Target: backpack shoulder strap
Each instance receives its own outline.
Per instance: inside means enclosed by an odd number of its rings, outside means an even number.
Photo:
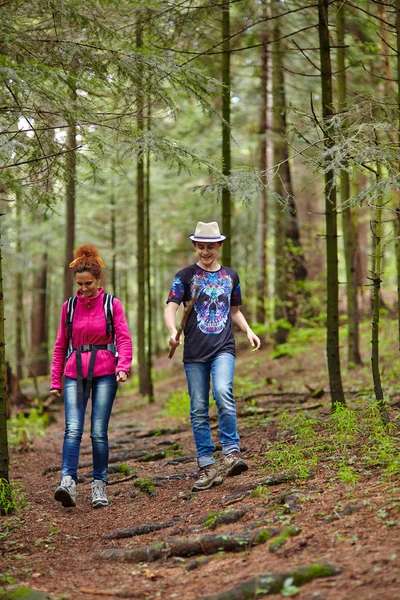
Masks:
[[[69,347],[67,353],[68,357],[72,350],[72,325],[74,313],[76,308],[77,300],[77,296],[68,298],[67,309],[67,317],[65,322],[64,327],[68,327],[68,335]]]
[[[114,324],[113,313],[113,303],[114,297],[112,294],[104,293],[103,301],[104,311],[106,319],[106,334],[109,335],[111,334],[114,339],[115,336]]]

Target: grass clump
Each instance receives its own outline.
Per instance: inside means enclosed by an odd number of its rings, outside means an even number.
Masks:
[[[165,404],[162,413],[166,416],[175,417],[183,419],[188,419],[190,412],[190,398],[188,392],[180,390],[182,391],[173,392]]]
[[[9,482],[5,479],[0,479],[0,515],[6,516],[16,510],[25,507],[26,503],[21,487]]]
[[[35,437],[44,436],[46,432],[46,428],[48,424],[48,415],[43,413],[43,408],[32,408],[27,415],[23,413],[20,413],[7,421],[7,432],[8,442],[10,447],[17,447],[21,444],[25,445],[26,441],[31,441]]]

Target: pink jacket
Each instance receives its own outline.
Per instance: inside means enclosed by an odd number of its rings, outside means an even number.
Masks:
[[[91,344],[95,345],[113,343],[112,335],[106,336],[106,320],[103,305],[104,289],[99,287],[99,294],[93,298],[85,298],[78,289],[77,294],[78,299],[72,321],[72,335],[74,348],[84,345]],[[98,350],[93,375],[95,377],[117,373],[121,371],[128,373],[132,362],[132,341],[121,301],[114,297],[113,304],[113,316],[118,354],[118,363],[113,354],[107,350]],[[64,327],[67,317],[67,301],[62,306],[61,315],[54,350],[52,365],[51,389],[62,389],[62,375],[72,378],[77,378],[76,361],[76,355],[74,351],[65,363],[66,354],[69,343],[68,334],[68,327]],[[82,368],[83,378],[87,377],[91,352],[84,352],[82,356]]]

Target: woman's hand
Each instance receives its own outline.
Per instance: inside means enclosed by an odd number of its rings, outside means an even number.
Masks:
[[[51,389],[50,392],[53,396],[60,397],[61,395],[61,390],[59,389]]]
[[[116,380],[118,382],[124,383],[127,379],[127,373],[123,371],[120,371],[117,375]]]

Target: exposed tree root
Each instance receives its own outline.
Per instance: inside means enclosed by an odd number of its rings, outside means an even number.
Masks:
[[[215,529],[221,525],[230,524],[234,523],[240,520],[250,509],[247,507],[243,507],[237,510],[227,510],[223,512],[217,513],[219,512],[211,513],[200,519],[198,522],[211,529]]]
[[[168,539],[163,542],[156,542],[151,545],[133,549],[108,549],[93,555],[94,559],[134,563],[139,562],[151,562],[162,558],[164,559],[174,556],[186,557],[203,554],[207,555],[216,553],[220,551],[238,552],[243,551],[253,546],[264,543],[270,539],[276,530],[264,529],[259,529],[258,531],[244,532],[232,534],[212,534],[187,538],[176,538]]]
[[[314,564],[303,567],[282,573],[268,573],[259,575],[236,586],[232,589],[215,594],[202,597],[201,600],[257,600],[265,595],[272,594],[278,594],[284,587],[285,581],[292,580],[292,584],[296,586],[300,586],[316,578],[329,577],[339,574],[342,570],[328,564]]]
[[[167,522],[153,522],[145,523],[129,528],[120,529],[104,535],[102,536],[106,539],[119,539],[128,538],[136,536],[142,535],[156,531],[174,526],[181,519],[177,517]]]
[[[249,495],[252,491],[258,487],[263,486],[272,486],[277,485],[288,482],[293,481],[299,478],[299,474],[284,474],[280,475],[274,475],[267,478],[261,481],[256,482],[248,486],[241,488],[222,497],[221,504],[225,505],[229,505],[240,501]]]

